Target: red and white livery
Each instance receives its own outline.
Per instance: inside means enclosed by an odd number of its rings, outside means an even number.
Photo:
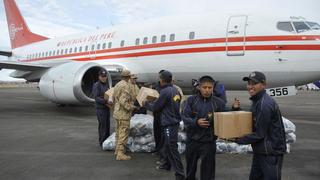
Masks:
[[[205,14],[197,16],[167,17],[148,21],[138,24],[116,26],[87,33],[51,39],[35,34],[30,31],[13,0],[4,0],[12,49],[12,52],[2,52],[2,54],[10,55],[10,61],[0,61],[0,68],[17,69],[10,75],[13,77],[24,78],[29,81],[39,81],[39,85],[41,94],[54,102],[69,104],[94,102],[90,96],[92,85],[97,79],[97,73],[102,67],[108,71],[110,83],[118,80],[120,71],[125,68],[138,75],[139,81],[149,83],[157,81],[158,72],[163,69],[169,70],[174,74],[177,84],[186,89],[191,88],[191,80],[204,75],[210,75],[224,84],[228,90],[244,89],[245,85],[240,79],[253,71],[261,71],[266,74],[269,87],[300,85],[320,79],[320,27],[318,23],[307,20],[301,17],[292,17],[278,18],[247,14],[233,15],[225,15]]]

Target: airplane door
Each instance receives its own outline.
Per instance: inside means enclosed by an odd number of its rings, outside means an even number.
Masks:
[[[226,54],[229,56],[243,56],[245,53],[245,42],[246,32],[247,20],[247,16],[245,15],[241,15],[237,16],[230,16],[230,17],[228,21],[226,36]]]

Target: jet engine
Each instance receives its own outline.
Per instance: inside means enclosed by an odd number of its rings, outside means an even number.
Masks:
[[[92,94],[92,89],[93,85],[98,79],[98,73],[101,69],[105,69],[100,65],[96,63],[90,62],[69,62],[49,69],[41,78],[39,84],[40,93],[51,101],[60,104],[89,104],[94,102]],[[112,82],[111,77],[108,71],[108,81],[110,88]]]

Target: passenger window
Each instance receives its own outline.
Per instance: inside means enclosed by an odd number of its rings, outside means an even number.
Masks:
[[[138,37],[135,41],[135,45],[139,45],[140,43],[140,39]]]
[[[57,55],[59,55],[60,51],[61,50],[57,50]]]
[[[77,47],[74,48],[74,53],[77,53]]]
[[[311,30],[308,25],[307,25],[303,22],[293,22],[293,24],[298,34],[299,33],[304,32],[310,30]]]
[[[277,24],[277,28],[280,30],[291,32],[294,32],[294,30],[291,24],[291,22],[278,22]]]
[[[162,35],[161,38],[161,42],[165,42],[166,40],[166,35]]]
[[[106,49],[106,43],[103,43],[102,48],[102,49]]]
[[[69,54],[73,53],[72,52],[72,48],[69,49]]]
[[[65,49],[65,53],[63,54],[68,54],[68,49]]]
[[[95,47],[95,45],[92,45],[91,47],[91,51],[94,51]]]
[[[81,54],[82,50],[82,46],[79,47],[79,51]]]
[[[100,50],[100,44],[97,45],[97,50]]]
[[[145,37],[143,40],[143,44],[147,44],[148,42],[148,37]]]
[[[63,55],[63,50],[62,48],[60,54]]]
[[[170,41],[174,41],[175,39],[175,34],[170,34]]]
[[[53,56],[55,56],[55,51],[53,51]]]
[[[157,36],[153,36],[152,39],[152,43],[157,43]]]
[[[123,39],[120,44],[121,47],[123,47],[125,42]]]
[[[88,45],[85,46],[85,50],[87,53],[88,49]]]
[[[191,40],[195,38],[195,32],[190,32],[189,35],[189,39]]]
[[[50,50],[49,52],[49,56],[51,56],[52,52]]]
[[[48,53],[47,51],[45,56],[48,57]]]
[[[112,42],[109,42],[108,44],[108,48],[112,48]]]
[[[44,52],[42,52],[42,57],[44,57]]]

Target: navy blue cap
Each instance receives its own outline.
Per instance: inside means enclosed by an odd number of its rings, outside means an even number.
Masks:
[[[107,71],[103,69],[102,68],[99,72],[99,75],[102,76],[107,76]]]
[[[250,73],[248,77],[243,77],[243,81],[250,81],[250,80],[256,83],[264,83],[266,82],[266,78],[264,74],[263,73],[258,71],[253,71],[255,72]]]
[[[160,78],[166,81],[167,82],[171,82],[172,80],[172,73],[166,70],[163,70],[160,74]]]

